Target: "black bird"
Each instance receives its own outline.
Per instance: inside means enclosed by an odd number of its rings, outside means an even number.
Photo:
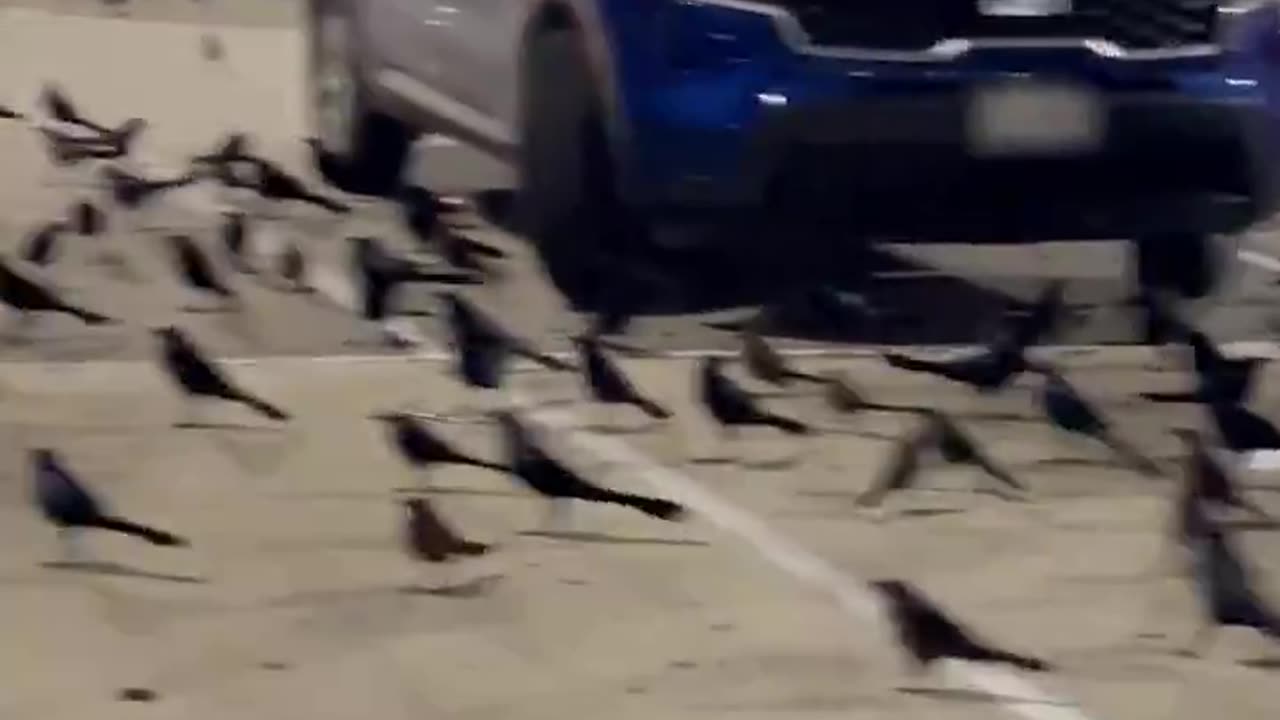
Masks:
[[[938,659],[950,659],[1007,664],[1026,670],[1041,672],[1051,670],[1052,666],[1043,660],[999,649],[979,639],[947,616],[917,588],[902,580],[876,580],[870,585],[882,595],[895,628],[902,648],[910,655],[913,671],[923,671]]]
[[[1280,616],[1259,595],[1248,570],[1222,528],[1211,524],[1203,535],[1193,543],[1193,581],[1205,613],[1204,623],[1197,630],[1183,654],[1196,656],[1212,638],[1219,627],[1229,626],[1252,628],[1276,640],[1280,640]]]
[[[117,129],[92,137],[85,137],[66,133],[50,127],[40,126],[38,130],[44,139],[46,148],[55,163],[64,166],[77,164],[85,160],[96,159],[120,159],[130,154],[134,142],[138,136],[147,126],[147,122],[139,118],[134,118],[125,122]]]
[[[99,529],[136,536],[154,545],[183,547],[189,545],[186,540],[168,532],[136,523],[112,514],[90,492],[53,449],[38,448],[28,451],[32,468],[35,500],[44,517],[57,527],[69,550],[74,548],[75,531],[83,529]]]
[[[1162,475],[1160,468],[1152,461],[1116,435],[1110,423],[1062,376],[1051,368],[1044,366],[1038,369],[1045,376],[1040,395],[1041,404],[1050,421],[1060,429],[1096,439],[1108,447],[1125,463],[1144,475],[1154,477]]]
[[[825,385],[823,397],[827,405],[836,412],[845,415],[852,415],[865,411],[916,412],[915,408],[887,405],[871,402],[864,395],[854,384],[845,373],[837,372],[832,372],[824,379]]]
[[[413,557],[433,564],[444,563],[459,557],[471,557],[485,555],[493,548],[488,544],[466,540],[448,525],[444,521],[425,498],[407,498],[401,502],[407,513],[404,534],[407,549]]]
[[[451,230],[444,229],[436,235],[437,246],[441,257],[453,268],[485,277],[493,277],[497,274],[494,268],[486,262],[485,258],[494,257],[496,252],[501,257],[501,251],[473,240]]]
[[[756,328],[749,325],[740,332],[741,347],[740,352],[741,360],[752,376],[778,387],[789,385],[794,380],[822,383],[826,380],[819,376],[798,371],[788,366],[784,359],[759,333]]]
[[[253,161],[256,171],[256,177],[252,182],[253,189],[265,199],[276,201],[295,201],[316,206],[334,213],[343,214],[351,212],[350,206],[326,196],[310,191],[302,181],[271,162],[260,158]]]
[[[14,110],[4,105],[0,105],[0,119],[11,119],[24,120],[26,119],[26,115],[20,112]]]
[[[58,297],[53,291],[13,270],[4,260],[0,258],[0,301],[19,312],[24,322],[30,312],[49,312],[66,314],[76,317],[87,325],[114,324],[114,320],[108,317],[70,304]]]
[[[669,419],[672,415],[670,411],[642,395],[632,382],[623,372],[603,351],[595,338],[583,336],[574,338],[574,342],[578,349],[585,376],[586,386],[595,401],[609,405],[630,405],[638,408],[652,419],[661,420]]]
[[[353,247],[351,259],[352,268],[359,281],[362,300],[361,307],[363,319],[378,322],[386,319],[398,288],[404,283],[415,282],[450,281],[457,278],[453,276],[428,271],[412,261],[386,250],[376,238],[362,236],[347,238]]]
[[[448,320],[454,342],[458,349],[464,367],[462,374],[465,378],[469,376],[465,369],[470,355],[476,354],[478,358],[490,358],[486,363],[494,365],[491,369],[500,371],[503,357],[509,353],[529,359],[550,370],[571,372],[577,370],[573,365],[536,350],[526,341],[513,335],[500,326],[496,321],[456,293],[447,292],[441,296],[448,310]],[[480,387],[490,387],[481,382]]]
[[[150,179],[135,175],[113,166],[106,166],[101,171],[102,177],[110,191],[113,199],[120,206],[130,210],[138,209],[152,199],[167,191],[189,185],[196,179],[191,173],[176,178],[162,179]]]
[[[254,275],[255,271],[248,259],[248,226],[247,219],[244,213],[237,211],[232,211],[224,214],[224,220],[219,231],[228,262],[236,271]]]
[[[551,500],[551,519],[555,521],[557,512],[567,511],[568,506],[562,501],[575,500],[623,505],[662,520],[677,521],[683,519],[686,511],[681,505],[672,501],[616,491],[593,484],[550,456],[535,440],[530,433],[511,412],[499,411],[494,416],[502,432],[512,474],[534,491]]]
[[[372,415],[371,418],[385,424],[388,438],[405,460],[416,467],[425,469],[438,464],[466,465],[506,473],[510,469],[500,464],[480,459],[457,450],[444,440],[433,433],[413,416],[403,412],[385,412]]]
[[[1274,522],[1273,518],[1258,505],[1242,495],[1230,475],[1209,453],[1199,433],[1189,429],[1178,429],[1173,433],[1183,441],[1187,454],[1183,462],[1184,477],[1182,498],[1175,526],[1177,537],[1188,539],[1198,536],[1196,509],[1189,507],[1192,501],[1209,501],[1220,505],[1247,511],[1264,521]]]
[[[285,245],[279,257],[279,274],[289,283],[291,291],[298,293],[309,293],[314,292],[314,288],[309,284],[307,269],[306,257],[297,243],[290,242]]]
[[[889,365],[906,371],[927,373],[970,386],[982,393],[989,393],[1002,388],[1029,367],[1022,346],[1007,342],[999,342],[974,354],[955,359],[940,361],[917,359],[892,351],[884,352],[882,356]]]
[[[99,236],[106,230],[106,215],[95,205],[89,201],[79,201],[71,208],[70,219],[72,229],[79,235],[85,237]]]
[[[699,372],[700,377],[699,390],[702,403],[712,417],[720,426],[723,432],[734,435],[741,426],[769,426],[791,435],[808,435],[811,431],[808,426],[798,421],[763,410],[752,396],[723,373],[724,358],[708,357],[702,361]]]
[[[82,114],[63,90],[54,84],[46,84],[41,91],[40,102],[44,110],[54,119],[60,122],[87,128],[101,135],[106,135],[112,132],[110,128],[90,120]]]
[[[63,221],[52,221],[39,227],[29,236],[22,253],[22,258],[29,263],[43,266],[54,262],[57,257],[59,235],[68,229],[67,223]]]
[[[65,134],[50,128],[41,126],[37,129],[44,141],[44,146],[53,164],[60,167],[69,167],[78,165],[89,160],[104,160],[120,158],[121,154],[116,146],[102,141],[81,138]]]
[[[855,504],[862,506],[877,505],[888,493],[910,487],[920,471],[923,453],[935,449],[944,462],[972,465],[1003,485],[1025,493],[1026,487],[991,459],[978,447],[977,443],[944,414],[935,410],[923,411],[925,421],[920,428],[899,442],[880,476],[856,499]],[[1006,494],[998,493],[1001,498],[1010,499]]]
[[[251,139],[245,132],[234,131],[229,133],[212,153],[196,156],[192,161],[197,164],[208,163],[215,164],[247,159],[252,157],[251,146]]]
[[[855,499],[855,505],[863,507],[877,506],[889,493],[910,488],[918,476],[921,465],[921,457],[928,444],[937,441],[931,427],[923,426],[896,444],[892,455],[875,481]]]
[[[1225,446],[1235,452],[1247,452],[1263,450],[1280,450],[1280,431],[1266,419],[1242,406],[1220,402],[1212,402],[1209,407],[1212,419]]]
[[[1198,330],[1187,329],[1185,333],[1186,342],[1192,351],[1193,367],[1197,380],[1195,389],[1190,392],[1157,392],[1141,393],[1144,398],[1158,402],[1213,403],[1238,404],[1247,401],[1259,371],[1269,360],[1261,357],[1249,357],[1231,358],[1222,353],[1204,333]]]
[[[189,288],[216,296],[230,302],[238,302],[239,295],[221,279],[214,267],[212,260],[201,250],[192,237],[182,234],[168,235],[167,241],[171,247],[175,264],[182,280]]]
[[[190,399],[215,398],[243,404],[272,420],[285,421],[291,419],[288,413],[265,401],[251,395],[233,384],[180,329],[172,326],[152,329],[152,332],[158,340],[162,367],[183,393]]]
[[[1020,491],[1026,491],[1026,487],[988,457],[984,451],[980,449],[976,441],[965,432],[951,419],[940,411],[926,411],[927,424],[936,439],[936,446],[944,460],[950,463],[973,465],[1004,485]]]

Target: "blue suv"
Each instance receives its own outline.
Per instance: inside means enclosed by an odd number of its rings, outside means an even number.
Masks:
[[[489,151],[515,168],[525,228],[548,251],[572,252],[665,219],[709,219],[794,211],[867,235],[945,240],[1127,238],[1143,249],[1190,261],[1206,252],[1207,237],[1239,230],[1273,210],[1280,146],[1280,10],[1266,0],[404,0],[312,0],[312,87],[323,165],[331,175],[374,188],[393,184],[413,133],[441,131]],[[1192,295],[1209,280],[1190,278]]]

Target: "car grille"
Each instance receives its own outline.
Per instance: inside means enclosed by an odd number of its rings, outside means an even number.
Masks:
[[[892,50],[923,50],[946,38],[1103,38],[1127,49],[1166,49],[1213,42],[1217,15],[1217,0],[1074,0],[1071,13],[1038,17],[996,17],[980,14],[976,0],[776,0],[776,4],[790,9],[815,44],[825,46],[848,46]]]

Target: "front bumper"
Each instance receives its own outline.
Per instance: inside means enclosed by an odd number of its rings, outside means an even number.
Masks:
[[[796,58],[702,74],[687,74],[657,91],[639,109],[628,189],[634,202],[660,213],[734,212],[759,207],[797,208],[860,224],[879,234],[968,238],[990,237],[1103,238],[1166,231],[1235,232],[1274,210],[1280,189],[1280,120],[1257,65],[1194,58],[1163,63],[1113,63],[1084,52],[1001,50],[968,58],[964,64],[863,63],[833,58]],[[965,123],[972,89],[1013,77],[1085,84],[1100,94],[1106,130],[1100,149],[1074,157],[979,158],[969,153]]]

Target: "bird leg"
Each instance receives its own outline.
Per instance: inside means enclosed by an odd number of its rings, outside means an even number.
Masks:
[[[1208,644],[1214,636],[1216,628],[1212,621],[1206,621],[1198,627],[1185,648],[1176,653],[1186,657],[1199,657],[1203,652]]]
[[[549,500],[548,509],[542,528],[542,533],[550,535],[566,534],[571,528],[571,521],[570,500],[559,498]]]
[[[179,422],[175,423],[175,427],[191,429],[200,427],[204,424],[201,410],[202,404],[195,396],[188,395],[184,395],[182,418]]]
[[[83,543],[81,533],[71,528],[64,528],[59,530],[59,537],[65,564],[69,566],[86,566],[92,562],[92,557]]]

